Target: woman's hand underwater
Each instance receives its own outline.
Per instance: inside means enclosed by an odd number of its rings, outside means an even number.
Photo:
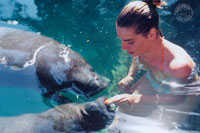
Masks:
[[[136,104],[140,103],[141,97],[143,95],[139,94],[119,94],[121,95],[117,95],[109,99],[105,100],[105,102],[103,103],[108,104],[112,104],[113,103],[118,105],[123,103],[127,103],[128,102],[130,104]]]

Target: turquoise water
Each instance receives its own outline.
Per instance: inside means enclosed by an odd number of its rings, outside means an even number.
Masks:
[[[48,109],[49,107],[45,105],[42,101],[43,99],[40,92],[36,78],[33,71],[35,70],[31,68],[31,67],[16,71],[10,71],[10,68],[3,66],[5,65],[0,65],[0,74],[1,72],[0,81],[0,92],[1,90],[0,97],[0,106],[1,104],[0,112],[1,116],[10,116],[33,112],[31,113],[34,113],[44,111]]]
[[[47,0],[43,1],[35,0],[6,0],[4,1],[0,1],[0,26],[11,27],[40,33],[41,34],[52,38],[66,45],[71,45],[71,48],[76,51],[86,59],[89,64],[100,74],[110,78],[111,80],[110,86],[91,100],[103,95],[114,95],[119,92],[117,89],[117,82],[127,73],[130,62],[126,61],[131,57],[121,51],[121,47],[120,40],[117,38],[115,30],[115,21],[122,8],[129,0],[101,0],[97,1],[87,0]],[[158,10],[161,18],[160,26],[164,34],[165,38],[185,48],[189,54],[193,57],[199,67],[200,55],[199,51],[200,47],[200,2],[197,0],[192,1],[186,0],[177,1],[175,0],[170,0],[167,7],[161,10]],[[28,113],[34,113],[41,112],[50,108],[50,107],[44,104],[45,99],[41,96],[40,89],[35,78],[35,75],[28,75],[25,78],[24,75],[31,73],[29,70],[17,71],[15,73],[9,74],[9,70],[5,66],[1,65],[0,70],[0,116],[10,116]],[[179,22],[174,15],[174,11],[177,5],[182,3],[186,3],[190,5],[193,11],[193,15],[190,21],[186,22]],[[76,102],[76,98],[72,95],[72,99]],[[194,124],[196,120],[195,118],[191,118]]]

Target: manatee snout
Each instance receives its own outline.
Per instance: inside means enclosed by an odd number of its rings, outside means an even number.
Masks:
[[[91,90],[89,90],[88,90],[87,97],[89,97],[93,96],[101,91],[107,87],[110,81],[111,80],[106,77],[99,75],[98,76],[90,81],[89,85],[92,89],[93,87],[92,91],[90,88],[87,88]]]
[[[108,105],[104,104],[104,101],[107,99],[104,97],[100,97],[102,98],[99,98],[95,101],[86,103],[85,106],[85,112],[83,113],[84,119],[85,120],[83,124],[83,129],[85,126],[85,130],[88,131],[96,131],[107,127],[113,122],[115,115],[115,108],[110,107],[113,105]],[[88,128],[89,127],[91,128]]]

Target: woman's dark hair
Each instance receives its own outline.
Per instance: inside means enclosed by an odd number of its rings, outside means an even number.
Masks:
[[[142,1],[137,1],[131,2],[123,8],[120,14],[117,19],[117,26],[122,27],[134,27],[135,31],[135,34],[141,34],[145,36],[148,34],[151,28],[155,27],[159,36],[163,37],[163,35],[158,25],[159,25],[159,16],[156,10],[156,7],[165,4],[159,0],[144,0]]]

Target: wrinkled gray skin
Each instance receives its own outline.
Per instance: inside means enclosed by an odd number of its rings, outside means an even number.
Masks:
[[[95,101],[82,104],[76,104],[74,103],[61,105],[42,113],[38,114],[27,114],[19,116],[13,117],[0,117],[0,129],[1,133],[55,133],[64,132],[68,133],[75,132],[82,132],[96,131],[105,128],[112,123],[115,114],[114,110],[109,106],[111,105],[105,105],[104,102],[105,98],[101,97],[103,98],[100,98]]]
[[[35,66],[37,76],[40,82],[47,90],[43,90],[43,95],[53,98],[60,102],[64,102],[63,97],[56,94],[56,92],[61,91],[69,91],[67,90],[73,91],[78,94],[88,97],[95,95],[106,87],[108,83],[107,79],[98,75],[93,69],[80,55],[64,45],[54,40],[34,33],[10,28],[0,27],[0,63],[11,67],[15,69],[23,69],[30,66]]]

